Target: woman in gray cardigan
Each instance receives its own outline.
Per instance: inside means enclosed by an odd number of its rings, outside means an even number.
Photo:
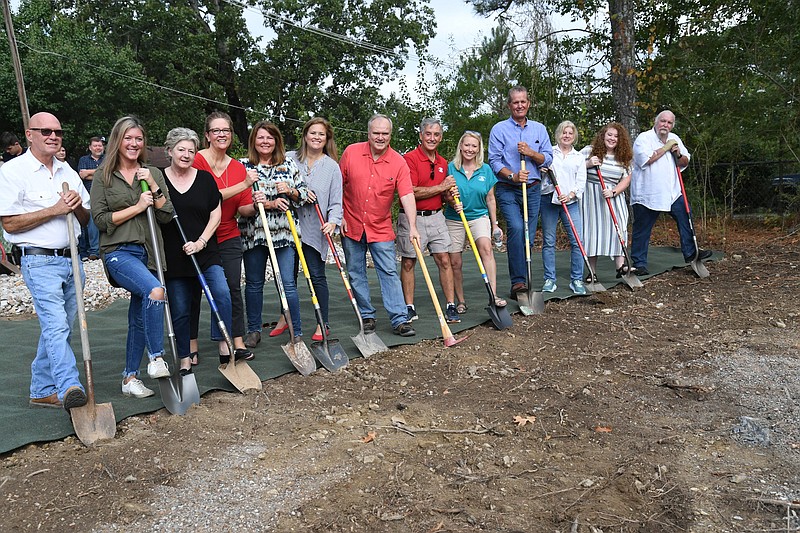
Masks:
[[[326,259],[328,255],[328,245],[326,235],[333,235],[342,221],[342,177],[338,162],[338,153],[331,124],[323,117],[313,117],[304,126],[299,150],[287,153],[287,157],[295,160],[303,180],[309,188],[309,199],[311,203],[301,206],[298,210],[299,226],[303,249],[310,275],[320,306],[324,322],[328,324],[329,310],[329,293],[325,271]],[[313,202],[315,198],[318,203],[326,222],[321,224]],[[318,341],[324,340],[319,324],[311,340]],[[285,321],[281,318],[276,329],[284,328]]]

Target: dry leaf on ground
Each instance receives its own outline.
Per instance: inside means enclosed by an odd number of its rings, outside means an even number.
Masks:
[[[513,419],[516,424],[520,427],[525,425],[529,423],[532,424],[536,421],[536,417],[532,415],[533,416],[529,416],[525,417],[517,415]]]

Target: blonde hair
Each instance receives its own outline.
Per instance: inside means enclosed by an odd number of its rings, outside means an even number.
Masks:
[[[574,123],[568,120],[560,122],[557,127],[554,134],[554,144],[558,145],[561,137],[564,131],[568,127],[572,127],[574,134],[574,140],[572,144],[573,148],[577,144],[579,135],[576,127]]]
[[[112,129],[109,138],[106,155],[104,160],[100,167],[103,181],[106,187],[110,187],[111,183],[111,177],[114,171],[118,170],[120,163],[120,146],[124,136],[130,129],[138,129],[142,132],[143,140],[143,145],[138,157],[139,164],[143,167],[146,165],[147,147],[147,136],[143,125],[137,117],[133,116],[126,116],[117,120]]]
[[[462,162],[461,147],[463,142],[466,137],[471,137],[477,140],[479,145],[479,150],[476,156],[476,162],[479,168],[484,164],[484,147],[482,137],[479,132],[467,130],[459,140],[453,160],[454,165],[458,170],[462,170]]]

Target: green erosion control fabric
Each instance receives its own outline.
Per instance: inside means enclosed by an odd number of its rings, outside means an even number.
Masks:
[[[38,320],[4,321],[0,323],[0,363],[3,369],[0,378],[0,454],[29,443],[61,439],[74,433],[69,416],[61,409],[29,408],[30,364],[34,356],[40,332]],[[128,300],[119,300],[103,311],[89,312],[87,318],[95,381],[96,401],[100,403],[111,402],[118,421],[133,415],[157,410],[163,407],[157,383],[146,376],[146,356],[143,360],[141,379],[157,394],[147,399],[125,398],[121,393],[121,373],[124,367]],[[423,276],[417,266],[415,304],[420,318],[412,323],[417,333],[416,337],[404,338],[392,334],[388,317],[382,306],[375,271],[369,271],[373,304],[377,310],[377,328],[379,336],[389,346],[416,343],[424,339],[441,338],[441,330]],[[336,267],[328,267],[331,336],[339,339],[350,358],[361,357],[350,338],[358,333],[358,323]],[[472,255],[467,250],[464,254],[464,279],[469,311],[461,316],[462,323],[449,325],[454,334],[488,321],[489,317],[484,308],[488,301],[488,295]],[[235,390],[217,369],[218,363],[216,344],[208,339],[211,314],[206,302],[201,317],[200,365],[194,368],[201,394],[211,390]],[[255,349],[256,359],[248,363],[263,381],[296,371],[279,347],[288,341],[288,333],[271,340],[265,328],[261,344]],[[649,271],[654,274],[685,266],[680,250],[672,248],[651,248]],[[316,324],[305,279],[298,278],[298,289],[301,296],[304,338],[309,347]],[[570,297],[568,251],[559,251],[557,255],[558,291],[545,295],[547,299]],[[279,316],[279,306],[273,282],[267,282],[264,293],[264,322],[276,321]],[[608,289],[618,284],[611,259],[600,258],[598,272],[599,281]],[[506,254],[497,254],[499,289],[500,295],[507,299],[509,288]],[[442,307],[444,300],[433,259],[427,256],[426,261]],[[534,286],[538,287],[543,282],[540,254],[532,257]],[[84,383],[79,331],[74,330],[72,342]],[[519,311],[514,301],[509,300],[509,312]],[[167,359],[172,367],[171,356],[168,352]],[[327,372],[321,366],[318,372]]]

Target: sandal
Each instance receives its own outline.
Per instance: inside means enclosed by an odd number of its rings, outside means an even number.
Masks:
[[[598,280],[596,275],[588,274],[585,278],[584,282],[588,284],[594,284],[598,283]]]
[[[463,301],[459,301],[456,306],[456,310],[458,314],[463,314],[467,312],[468,308],[467,304]]]
[[[199,354],[197,351],[190,353],[189,357],[191,358],[191,366],[195,366],[199,365]]]
[[[627,265],[623,265],[616,270],[616,278],[620,278],[624,275],[626,275],[630,273],[635,273],[636,269],[635,267],[628,267]]]
[[[506,307],[508,302],[504,299],[499,297],[495,297],[495,306],[498,307]]]

